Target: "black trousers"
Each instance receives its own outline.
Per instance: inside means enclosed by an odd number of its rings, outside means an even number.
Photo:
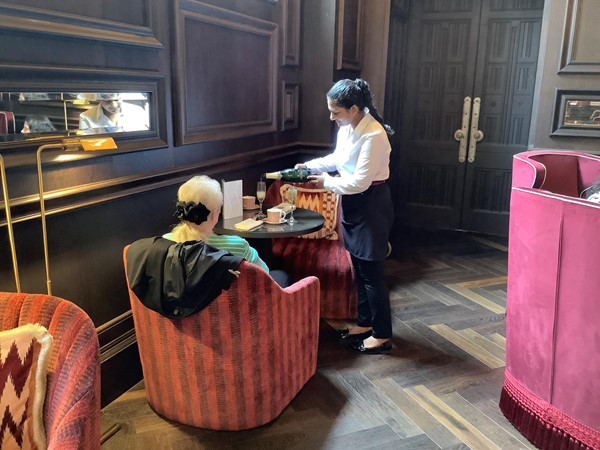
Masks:
[[[384,339],[392,337],[392,331],[391,316],[389,294],[385,281],[384,274],[384,261],[370,261],[361,259],[351,255],[352,261],[356,275],[356,282],[358,294],[358,316],[357,325],[363,327],[372,327],[372,334],[374,338]]]

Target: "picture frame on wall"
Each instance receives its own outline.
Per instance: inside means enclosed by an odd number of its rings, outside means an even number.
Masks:
[[[600,137],[600,91],[580,90],[557,90],[553,123],[552,136]]]

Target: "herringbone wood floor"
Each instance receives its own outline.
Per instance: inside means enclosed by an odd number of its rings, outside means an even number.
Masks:
[[[147,406],[143,381],[103,410],[104,449],[208,449],[219,448],[322,449],[370,448],[377,449],[510,449],[533,448],[511,425],[500,412],[498,404],[504,369],[506,276],[507,251],[505,240],[453,232],[406,231],[394,244],[394,252],[386,264],[386,274],[391,295],[394,331],[394,350],[388,355],[356,355],[343,348],[334,338],[333,327],[343,327],[344,323],[322,321],[317,372],[276,421],[257,429],[239,432],[218,432],[183,426],[160,418]]]

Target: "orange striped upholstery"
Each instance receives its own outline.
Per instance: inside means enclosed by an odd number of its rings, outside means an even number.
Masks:
[[[319,324],[319,281],[313,277],[304,279],[285,289],[280,288],[270,276],[257,266],[244,261],[240,266],[240,277],[207,307],[198,313],[180,320],[169,319],[143,306],[134,293],[129,290],[135,328],[142,365],[148,401],[154,410],[165,417],[183,424],[215,430],[241,430],[256,427],[274,420],[291,401],[316,371]]]
[[[274,255],[281,258],[284,269],[293,275],[294,279],[300,279],[310,275],[318,277],[320,281],[321,291],[321,302],[320,313],[322,318],[335,319],[353,319],[357,317],[357,297],[354,271],[351,261],[350,255],[344,246],[341,224],[341,203],[339,201],[336,228],[339,240],[315,239],[310,240],[295,238],[274,239],[272,249]],[[280,189],[282,182],[278,180],[272,183],[268,188],[265,204],[270,205],[280,204],[281,200]]]
[[[49,359],[46,398],[44,406],[44,422],[49,450],[100,449],[100,368],[98,339],[94,324],[86,313],[76,305],[64,299],[43,294],[5,293],[0,292],[0,330],[15,328],[27,323],[38,323],[46,327],[53,337],[52,351]]]

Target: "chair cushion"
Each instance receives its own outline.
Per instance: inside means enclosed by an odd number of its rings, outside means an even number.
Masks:
[[[299,236],[299,238],[306,239],[319,239],[338,240],[338,234],[336,230],[337,226],[337,217],[339,196],[331,191],[324,189],[314,189],[297,186],[298,194],[296,204],[297,207],[311,210],[322,214],[325,218],[324,226],[321,230],[305,235]],[[287,190],[292,185],[288,184],[283,184],[280,188],[281,198],[285,200]]]
[[[48,361],[52,344],[52,337],[44,327],[38,324],[27,324],[20,327],[0,332],[0,410],[3,416],[3,422],[8,421],[7,426],[0,428],[0,447],[4,449],[46,449],[46,439],[43,420],[43,410],[46,391],[46,376]]]

